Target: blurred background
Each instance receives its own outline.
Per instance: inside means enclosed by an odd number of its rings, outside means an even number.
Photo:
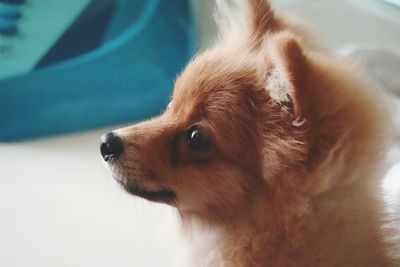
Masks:
[[[193,53],[213,42],[215,30],[212,14],[214,0],[14,0],[0,0],[0,155],[0,266],[136,266],[140,267],[167,266],[185,266],[187,247],[180,239],[180,230],[173,210],[166,206],[152,203],[126,195],[109,176],[102,164],[99,152],[99,136],[111,130],[157,114],[165,107],[172,89],[173,80]],[[272,3],[278,9],[296,14],[312,25],[323,43],[336,53],[363,62],[369,77],[375,79],[381,90],[387,90],[393,112],[400,113],[400,0],[276,0]],[[400,154],[398,146],[394,144],[389,156],[392,166],[388,172],[385,186],[392,189],[400,186]],[[400,133],[400,119],[396,118],[397,128]]]

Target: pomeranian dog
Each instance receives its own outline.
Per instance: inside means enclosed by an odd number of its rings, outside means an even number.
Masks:
[[[243,0],[227,1],[219,0],[217,4],[217,20],[219,27],[219,37],[214,46],[196,55],[177,79],[170,104],[163,114],[150,120],[106,134],[101,138],[101,153],[114,178],[130,193],[151,201],[166,203],[177,209],[184,225],[200,225],[213,236],[210,247],[193,265],[234,267],[271,266],[337,267],[342,266],[400,266],[400,247],[399,243],[400,219],[387,216],[380,192],[382,161],[388,137],[386,113],[381,99],[358,75],[356,66],[336,57],[314,42],[312,35],[302,23],[277,13],[266,0]]]

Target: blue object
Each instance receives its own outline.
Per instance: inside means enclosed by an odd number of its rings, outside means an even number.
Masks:
[[[112,19],[106,26],[108,30],[101,35],[103,42],[95,49],[65,60],[62,54],[44,61],[40,69],[30,73],[0,81],[0,141],[9,141],[80,130],[142,119],[159,113],[168,101],[175,77],[193,53],[195,42],[191,8],[188,0],[175,0],[172,5],[170,1],[158,0],[119,0]],[[57,58],[64,59],[57,62]]]
[[[0,2],[0,18],[20,18],[22,15],[20,9],[18,5],[5,4]]]
[[[3,17],[0,16],[0,35],[8,35],[6,36],[14,35],[18,33],[18,29],[17,20],[11,18]]]
[[[0,0],[0,3],[15,4],[15,5],[20,4],[18,5],[23,4],[27,1],[25,0]]]

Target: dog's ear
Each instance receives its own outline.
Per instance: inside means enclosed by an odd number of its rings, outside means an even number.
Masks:
[[[295,35],[289,32],[279,32],[279,33],[267,35],[264,41],[263,53],[265,57],[266,71],[265,86],[271,98],[284,108],[290,111],[297,118],[307,118],[307,109],[310,91],[307,82],[309,70],[309,63],[307,57]]]
[[[276,32],[280,27],[280,23],[272,8],[268,0],[231,0],[234,4],[233,7],[229,4],[229,0],[217,0],[217,20],[223,40],[225,37],[230,38],[235,34],[240,37],[244,38],[251,48],[256,49],[260,47],[264,37],[267,32]],[[236,31],[241,30],[241,33]]]
[[[265,0],[235,0],[238,2],[242,3],[244,10],[246,13],[246,17],[248,21],[248,25],[250,32],[251,40],[257,47],[261,44],[263,38],[267,32],[275,32],[279,27],[279,23],[269,2]]]

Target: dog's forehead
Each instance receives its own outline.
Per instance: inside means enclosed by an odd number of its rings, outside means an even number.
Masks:
[[[174,105],[187,111],[197,110],[201,108],[210,109],[220,109],[235,104],[244,97],[247,91],[254,87],[257,82],[256,75],[257,71],[255,66],[240,56],[235,57],[231,54],[219,54],[215,53],[205,53],[195,58],[186,68],[181,75],[177,78],[173,95],[173,99]]]
[[[177,79],[175,84],[174,97],[178,98],[183,97],[188,97],[197,96],[206,93],[211,93],[220,89],[226,81],[224,76],[226,76],[229,71],[227,64],[220,58],[213,58],[203,55],[197,57],[191,62]]]

